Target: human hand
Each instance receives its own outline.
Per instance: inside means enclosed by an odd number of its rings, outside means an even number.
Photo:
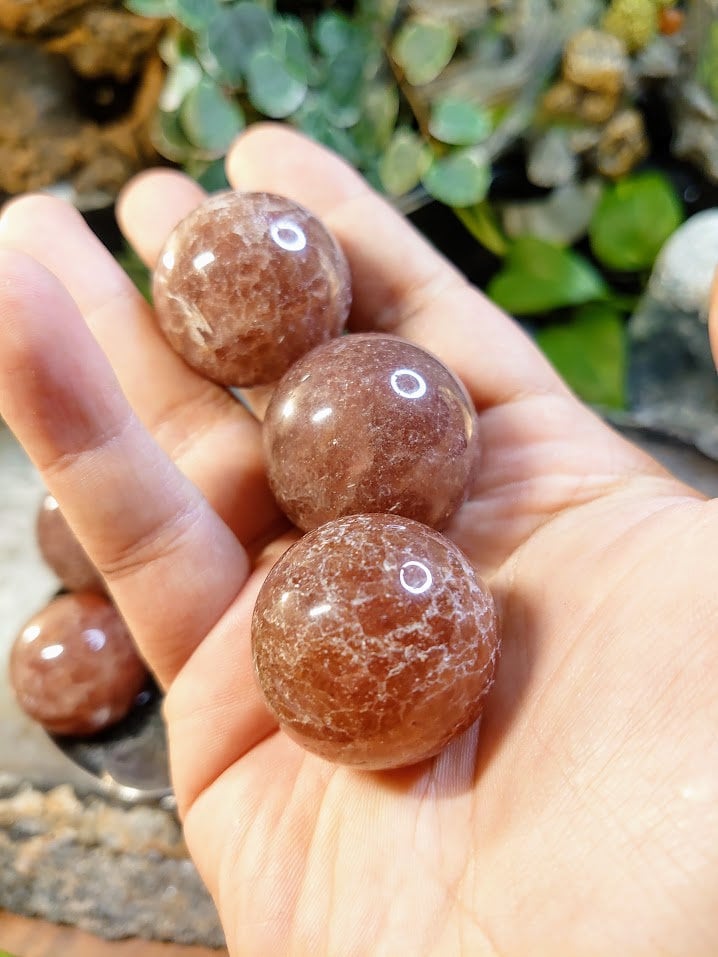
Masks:
[[[714,955],[718,950],[718,657],[715,644],[718,604],[711,566],[718,534],[717,506],[687,488],[610,430],[574,398],[519,329],[473,289],[339,160],[284,128],[258,127],[241,137],[228,161],[235,188],[279,191],[307,205],[323,218],[347,252],[354,278],[353,329],[388,329],[431,349],[462,378],[478,408],[483,450],[481,477],[449,531],[494,591],[503,627],[503,656],[480,728],[473,727],[435,759],[399,772],[369,773],[332,766],[304,752],[276,729],[253,682],[248,624],[261,580],[286,542],[286,527],[264,484],[258,424],[227,392],[197,377],[166,347],[142,298],[72,210],[52,198],[28,197],[10,204],[0,224],[0,410],[26,448],[83,544],[103,574],[145,657],[165,687],[173,779],[189,848],[216,901],[232,955],[604,955]],[[202,198],[197,186],[178,173],[156,170],[130,184],[119,207],[122,226],[144,259],[152,265],[171,227]]]

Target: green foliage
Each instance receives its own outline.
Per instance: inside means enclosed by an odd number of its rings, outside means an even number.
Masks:
[[[415,18],[411,18],[401,28],[392,47],[392,54],[395,61],[402,69],[409,83],[413,85],[423,85],[437,78],[452,59],[459,39],[455,28],[448,22]]]
[[[486,196],[491,183],[492,174],[490,166],[484,157],[468,150],[454,152],[434,160],[423,178],[423,183],[428,193],[433,197],[453,207],[469,207],[481,202]]]
[[[703,46],[700,57],[698,69],[698,75],[715,102],[718,103],[718,20],[710,25]]]
[[[624,271],[636,271],[650,268],[664,243],[683,221],[684,216],[681,202],[669,180],[659,173],[650,172],[629,176],[605,191],[597,207],[589,228],[591,247],[596,257],[609,268]]]
[[[279,56],[270,50],[257,50],[250,60],[247,69],[247,90],[250,101],[257,111],[273,119],[286,118],[296,111],[304,101],[307,91],[307,83],[296,76]]]
[[[212,80],[205,76],[188,93],[183,101],[180,113],[181,125],[190,142],[204,153],[218,157],[224,155],[238,133],[243,129],[245,122],[243,111],[235,99],[230,97]]]
[[[175,0],[126,0],[126,5],[129,10],[141,16],[149,17],[166,18],[174,15]]]
[[[488,286],[488,295],[499,305],[511,314],[517,316],[537,315],[565,307],[579,305],[608,298],[609,290],[603,278],[585,258],[575,252],[532,237],[523,237],[516,241],[508,253],[505,266]]]
[[[479,242],[485,248],[497,256],[504,257],[509,251],[510,243],[501,226],[494,210],[487,199],[475,205],[455,210],[457,216],[466,228]]]
[[[239,87],[249,68],[250,62],[256,53],[268,50],[273,38],[273,24],[269,13],[257,3],[242,2],[234,6],[227,6],[218,10],[207,25],[206,36],[206,47],[218,66],[218,79],[222,79],[231,86]]]
[[[621,409],[626,407],[627,352],[625,325],[619,312],[608,303],[597,303],[583,306],[576,310],[570,322],[548,326],[540,330],[536,336],[539,345],[569,386],[585,401],[591,404],[608,408]]]
[[[452,97],[448,97],[436,102],[433,106],[429,124],[429,131],[433,137],[446,144],[465,146],[475,145],[488,137],[493,127],[491,117],[485,109],[468,101]]]
[[[394,196],[400,196],[415,188],[420,182],[431,161],[430,151],[420,136],[409,128],[400,128],[394,133],[388,146],[379,163],[378,171],[381,183],[388,194]]]
[[[218,11],[220,0],[173,0],[173,15],[182,24],[193,30],[204,29]]]

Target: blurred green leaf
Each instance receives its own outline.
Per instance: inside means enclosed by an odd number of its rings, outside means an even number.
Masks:
[[[260,50],[251,58],[247,70],[247,85],[249,98],[253,106],[260,112],[274,119],[286,118],[300,107],[307,93],[307,83],[296,78],[288,69],[285,63],[269,50]]]
[[[354,135],[359,146],[367,152],[372,153],[385,150],[388,145],[396,125],[399,111],[399,95],[396,86],[383,83],[373,83],[365,90],[361,105],[359,120],[354,130]]]
[[[577,310],[572,321],[566,324],[548,326],[538,332],[536,337],[539,345],[562,377],[580,398],[593,405],[621,409],[626,407],[627,351],[625,326],[619,313],[608,304],[596,303],[584,306]]]
[[[206,36],[207,47],[219,66],[225,79],[231,84],[237,86],[248,71],[250,62],[257,51],[268,49],[273,39],[272,21],[268,12],[257,3],[241,2],[235,6],[221,8],[209,23]]]
[[[431,160],[431,154],[426,144],[417,133],[407,128],[397,129],[393,135],[386,151],[380,160],[378,170],[383,189],[391,196],[402,196],[418,185]]]
[[[164,85],[159,98],[159,107],[162,111],[171,112],[178,110],[190,90],[194,88],[202,78],[202,69],[196,59],[184,56],[176,60],[167,72]]]
[[[236,136],[245,126],[244,114],[238,103],[230,97],[210,77],[204,77],[188,94],[181,108],[180,115],[181,124],[190,142],[204,152],[220,156],[225,153]]]
[[[327,102],[327,112],[333,122],[339,127],[349,127],[357,123],[361,114],[361,100],[365,55],[362,47],[353,47],[338,54],[328,63],[323,92]]]
[[[313,38],[318,50],[328,58],[333,58],[352,45],[357,33],[357,28],[345,15],[330,10],[323,13],[316,19],[313,29]]]
[[[592,249],[597,258],[608,267],[623,271],[643,270],[651,267],[664,243],[683,221],[684,216],[681,201],[669,180],[660,173],[648,172],[628,177],[606,190],[594,213],[589,229],[589,235]]]
[[[174,0],[174,16],[181,23],[194,31],[206,28],[213,16],[217,13],[219,0]]]
[[[491,184],[492,173],[489,164],[482,158],[475,155],[469,150],[453,152],[443,157],[435,159],[423,177],[423,184],[431,196],[453,207],[463,207],[472,206],[482,201],[486,196]]]
[[[510,249],[504,267],[490,283],[486,292],[494,301],[512,315],[521,316],[534,315],[573,305],[580,305],[607,297],[609,290],[602,277],[587,260],[575,252],[532,237],[522,237]]]
[[[718,103],[718,20],[710,25],[703,43],[703,47],[700,55],[697,72],[699,80],[703,83],[715,102]]]
[[[303,22],[295,17],[283,17],[275,19],[273,26],[274,36],[272,48],[278,57],[283,60],[288,69],[295,77],[303,82],[307,82],[313,80],[314,65],[307,32]]]
[[[211,193],[229,189],[230,185],[226,175],[225,162],[224,157],[212,161],[199,163],[193,166],[187,166],[186,171],[207,191]]]
[[[151,130],[151,139],[154,146],[161,155],[174,162],[179,163],[185,162],[192,153],[193,148],[186,135],[180,122],[179,111],[166,112],[161,110],[157,110],[153,119]]]
[[[434,103],[429,122],[429,131],[433,137],[442,142],[453,145],[466,146],[473,145],[487,138],[493,129],[490,114],[479,105],[455,97],[448,97]]]
[[[334,126],[325,113],[325,104],[322,98],[315,94],[309,94],[299,110],[292,116],[292,122],[308,136],[338,153],[354,166],[359,166],[362,159],[361,152],[357,146],[352,135],[346,130]]]
[[[497,256],[502,257],[506,255],[510,247],[509,241],[502,229],[495,211],[489,201],[485,200],[475,205],[463,208],[456,208],[454,212],[469,231],[484,247]]]
[[[175,4],[175,0],[126,0],[125,5],[130,11],[141,16],[156,18],[167,18],[174,15]]]
[[[413,85],[422,85],[438,77],[451,60],[458,42],[457,30],[449,23],[416,18],[411,18],[403,25],[396,37],[392,47],[392,54],[395,61],[402,69],[409,83]]]

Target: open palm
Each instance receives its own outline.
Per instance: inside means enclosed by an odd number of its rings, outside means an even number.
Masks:
[[[463,379],[479,411],[483,449],[481,479],[449,531],[494,590],[502,621],[504,652],[483,720],[433,760],[399,772],[367,773],[332,766],[303,752],[273,726],[252,677],[248,624],[260,581],[286,542],[286,525],[265,487],[257,422],[228,393],[193,374],[165,345],[142,298],[72,210],[48,197],[25,197],[6,209],[0,228],[0,411],[34,460],[84,545],[102,571],[148,662],[166,687],[173,778],[191,852],[216,900],[232,955],[387,955],[714,955],[718,950],[718,603],[712,561],[718,536],[717,505],[704,500],[606,427],[573,397],[517,327],[474,291],[340,160],[285,129],[263,126],[243,136],[229,158],[229,174],[237,189],[267,189],[293,197],[318,212],[345,248],[355,280],[352,328],[391,330],[434,351]],[[124,230],[150,265],[173,225],[202,198],[197,186],[177,173],[157,170],[134,181],[119,207]]]

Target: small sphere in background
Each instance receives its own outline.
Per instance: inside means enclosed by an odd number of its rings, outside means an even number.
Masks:
[[[64,735],[83,735],[96,733],[120,720],[129,712],[148,677],[146,668],[138,654],[126,626],[111,602],[106,598],[89,592],[64,595],[54,600],[28,623],[14,642],[10,656],[10,680],[20,707],[49,732]]]
[[[64,587],[70,591],[94,591],[100,593],[105,592],[105,584],[99,572],[92,563],[63,516],[54,497],[48,494],[44,498],[39,509],[36,522],[36,535],[39,548],[44,560],[61,581]]]

